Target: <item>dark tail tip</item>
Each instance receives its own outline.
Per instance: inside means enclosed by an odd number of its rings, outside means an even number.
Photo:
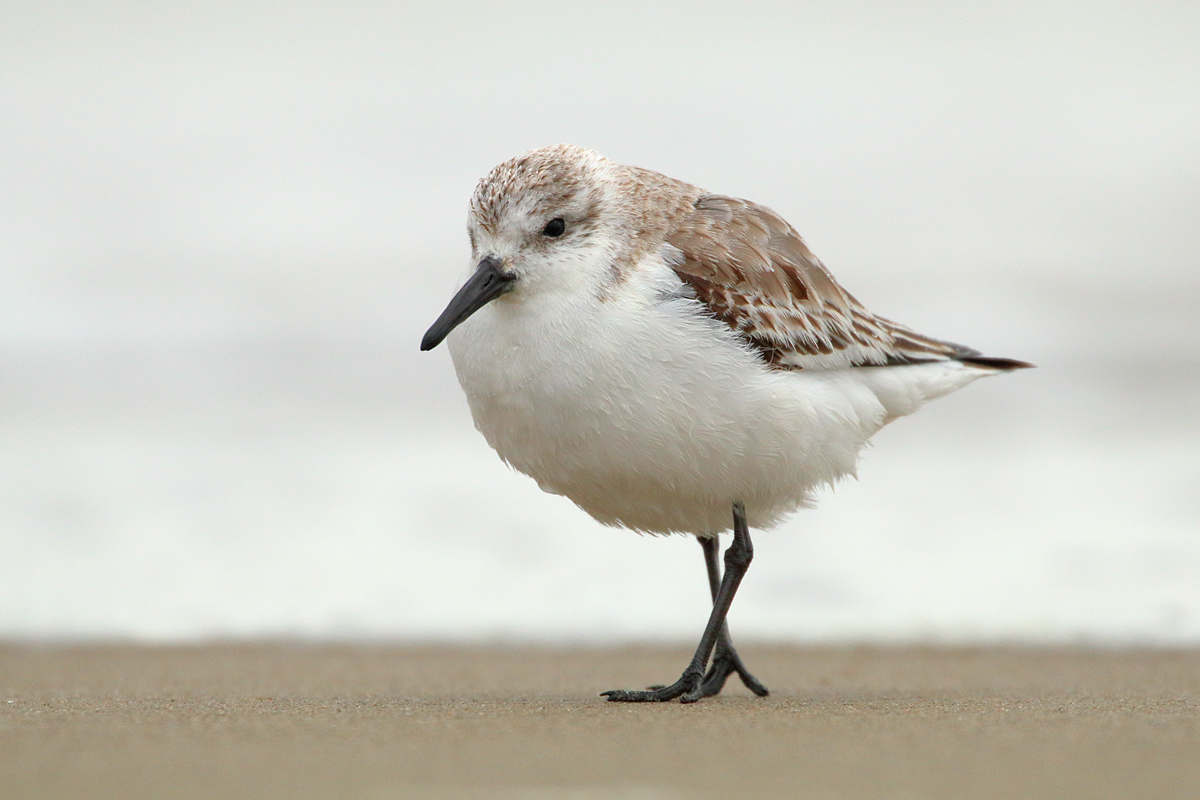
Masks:
[[[979,356],[968,356],[957,358],[961,362],[973,366],[1001,371],[1010,371],[1018,369],[1032,368],[1036,365],[1018,360],[1002,358],[994,358]]]

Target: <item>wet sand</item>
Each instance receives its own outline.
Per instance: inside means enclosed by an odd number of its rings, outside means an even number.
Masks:
[[[697,705],[619,705],[597,698],[600,691],[674,680],[689,656],[689,648],[545,648],[243,644],[188,647],[89,646],[81,647],[0,646],[0,798],[676,798],[693,797],[916,798],[1200,798],[1200,651],[985,648],[837,648],[745,646],[742,655],[773,691],[770,699],[753,698],[739,685]]]

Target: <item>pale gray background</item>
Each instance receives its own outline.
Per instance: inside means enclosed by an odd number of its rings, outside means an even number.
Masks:
[[[133,637],[160,641],[225,636],[613,639],[696,637],[707,613],[700,549],[688,539],[653,539],[603,527],[501,465],[473,429],[444,349],[421,355],[416,344],[466,268],[465,205],[476,181],[496,163],[535,146],[565,141],[773,207],[794,223],[845,285],[875,311],[996,355],[1034,360],[1039,370],[985,380],[882,432],[853,481],[756,543],[758,556],[732,614],[735,633],[767,639],[1200,642],[1200,7],[1195,2],[815,3],[527,3],[45,3],[5,1],[0,17],[0,637]]]

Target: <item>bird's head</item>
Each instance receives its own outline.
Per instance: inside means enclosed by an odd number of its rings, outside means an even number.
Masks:
[[[652,171],[617,164],[585,148],[566,144],[536,149],[499,165],[480,182],[471,201],[468,223],[473,272],[422,340],[422,351],[434,348],[458,325],[491,301],[520,302],[557,294],[604,296],[609,288],[623,280],[643,256],[659,248],[682,216],[690,212],[701,190]]]
[[[468,234],[471,243],[473,272],[422,340],[422,351],[436,347],[455,327],[488,303],[508,295],[509,301],[558,292],[575,293],[603,283],[619,255],[624,215],[612,168],[618,166],[589,150],[569,144],[538,149],[498,165],[479,184],[470,203]]]

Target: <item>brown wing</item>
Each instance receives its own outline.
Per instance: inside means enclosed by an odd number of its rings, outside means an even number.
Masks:
[[[781,368],[826,368],[911,363],[930,360],[969,359],[980,354],[969,348],[923,336],[903,326],[872,314],[836,282],[790,224],[767,208],[739,199],[706,193],[696,201],[694,210],[666,240],[665,256],[677,274],[716,317],[734,329],[772,365]]]

